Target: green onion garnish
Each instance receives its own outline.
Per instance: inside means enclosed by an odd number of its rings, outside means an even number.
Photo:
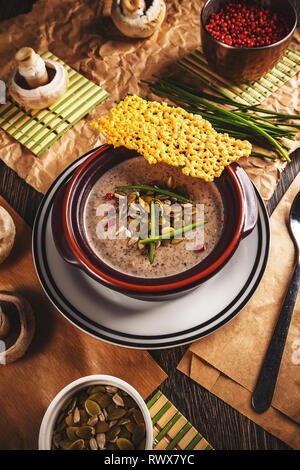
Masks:
[[[171,197],[175,198],[179,201],[187,202],[187,203],[191,201],[185,197],[164,189],[159,188],[156,186],[145,185],[141,185],[135,184],[137,185],[119,186],[114,190],[118,191],[122,191],[130,189],[140,189],[142,190],[151,191]]]
[[[155,237],[155,206],[154,201],[151,201],[150,206],[150,215],[151,219],[150,220],[150,225],[151,229],[150,231],[151,237]],[[151,242],[149,248],[149,258],[150,264],[153,264],[154,259],[155,247],[155,242]]]
[[[154,236],[146,239],[142,239],[141,238],[140,243],[151,243],[160,240],[168,239],[173,238],[178,235],[180,236],[181,235],[195,228],[205,224],[209,221],[205,220],[203,221],[195,222],[195,223],[182,227],[182,229],[179,229],[171,231],[162,235]]]

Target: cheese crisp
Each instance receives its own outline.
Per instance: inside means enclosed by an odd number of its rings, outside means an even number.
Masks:
[[[115,147],[124,146],[129,149],[133,149],[143,155],[150,165],[159,162],[164,162],[173,166],[181,166],[183,174],[201,178],[207,181],[213,181],[215,177],[219,177],[226,166],[242,157],[248,157],[251,152],[251,145],[248,141],[235,139],[226,134],[216,132],[208,121],[197,115],[190,113],[179,107],[173,107],[165,103],[145,100],[134,95],[127,97],[111,110],[106,117],[99,119],[91,125],[106,134],[107,142]]]

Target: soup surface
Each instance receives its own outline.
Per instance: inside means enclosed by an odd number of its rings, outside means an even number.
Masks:
[[[107,264],[120,272],[139,277],[156,278],[178,274],[191,268],[208,256],[221,237],[224,217],[221,198],[218,190],[213,183],[208,183],[200,179],[184,175],[178,168],[162,163],[151,165],[142,157],[137,157],[123,162],[106,172],[94,185],[86,202],[84,218],[86,237],[95,254]],[[145,185],[156,183],[158,187],[166,186],[171,178],[172,186],[169,191],[179,192],[177,188],[185,188],[192,203],[202,205],[197,207],[199,211],[204,210],[204,217],[207,222],[203,227],[197,229],[197,239],[195,239],[195,231],[186,233],[183,241],[179,243],[165,242],[155,249],[154,260],[151,264],[146,250],[138,249],[137,243],[131,244],[128,238],[118,238],[118,227],[114,227],[113,233],[117,233],[116,238],[108,239],[99,238],[98,224],[103,220],[103,214],[99,216],[99,205],[108,204],[117,208],[116,199],[108,200],[106,195],[114,195],[116,187],[130,185],[137,183]],[[126,191],[127,194],[135,190]],[[172,204],[177,203],[169,200]],[[115,218],[118,220],[118,213]]]

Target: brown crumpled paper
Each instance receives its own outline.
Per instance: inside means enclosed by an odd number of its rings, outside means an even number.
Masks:
[[[116,101],[131,93],[158,98],[148,93],[147,87],[139,85],[140,79],[151,79],[153,74],[168,74],[172,72],[175,61],[189,53],[200,45],[200,11],[203,4],[203,0],[192,0],[185,2],[178,0],[167,0],[167,13],[166,18],[160,29],[146,40],[133,40],[123,37],[115,28],[110,18],[103,15],[109,15],[111,0],[51,0],[38,0],[34,5],[32,12],[0,23],[0,59],[1,79],[7,79],[14,65],[13,57],[18,48],[28,45],[40,52],[49,50],[79,72],[111,93],[110,98],[100,105],[71,129],[40,157],[35,156],[3,131],[0,132],[0,158],[37,190],[44,193],[59,174],[72,162],[91,149],[105,142],[105,137],[89,126],[89,122],[106,114]],[[241,162],[257,186],[265,200],[270,199],[286,162],[252,158]],[[298,77],[295,77],[270,99],[265,104],[278,110],[297,112],[299,108]],[[299,34],[294,38],[294,48],[300,43]],[[295,148],[300,146],[297,140]]]
[[[251,406],[251,396],[284,298],[295,261],[295,248],[289,233],[287,225],[291,203],[300,189],[300,174],[299,174],[275,210],[271,218],[271,245],[270,256],[264,277],[256,293],[244,310],[234,319],[215,333],[192,344],[177,368],[271,433],[295,449],[300,449],[300,294],[298,297],[293,314],[272,404],[268,411],[262,414],[256,413]]]

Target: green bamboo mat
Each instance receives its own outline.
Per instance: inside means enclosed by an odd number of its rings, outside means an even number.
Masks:
[[[206,441],[202,435],[198,432],[166,397],[159,391],[148,401],[147,405],[153,422],[154,437],[153,450],[213,450],[212,446]]]
[[[6,103],[0,106],[0,127],[31,151],[38,157],[80,120],[99,104],[106,99],[109,95],[106,91],[83,76],[71,68],[47,50],[40,55],[45,59],[52,59],[62,64],[67,70],[69,78],[69,86],[65,94],[60,101],[49,107],[39,110],[26,110],[20,106],[9,96]]]
[[[272,70],[260,79],[254,82],[242,84],[237,84],[217,75],[209,66],[201,49],[197,49],[186,57],[177,62],[180,67],[188,71],[204,81],[209,82],[210,86],[220,92],[225,96],[247,105],[257,105],[274,93],[300,70],[300,53],[289,47],[284,54],[282,58]]]

